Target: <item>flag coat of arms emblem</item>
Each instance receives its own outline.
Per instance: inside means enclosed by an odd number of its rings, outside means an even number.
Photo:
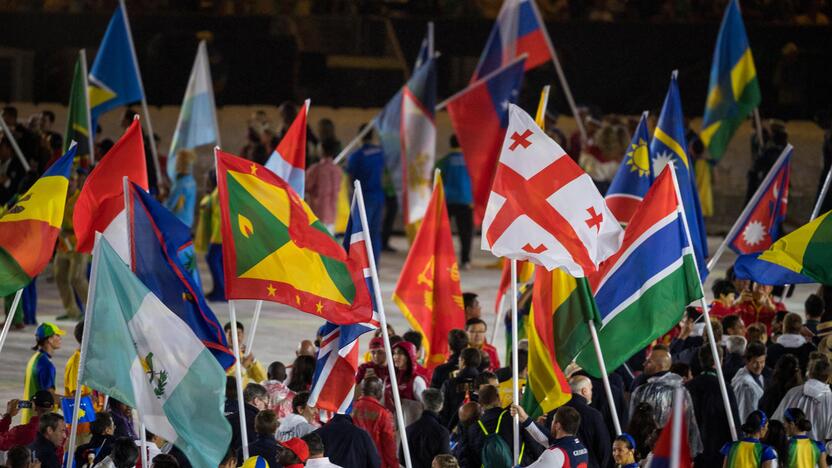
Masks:
[[[584,276],[596,270],[599,264],[618,250],[623,236],[623,231],[589,176],[571,159],[559,145],[546,135],[528,114],[515,105],[509,105],[509,121],[483,223],[482,249],[491,251],[494,255],[519,260],[529,260],[550,270],[560,266],[575,277]]]

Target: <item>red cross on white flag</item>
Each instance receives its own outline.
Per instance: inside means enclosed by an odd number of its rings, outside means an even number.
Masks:
[[[510,104],[508,126],[483,223],[482,249],[491,251],[495,256],[530,261],[550,269],[561,267],[574,276],[585,276],[596,270],[600,263],[619,249],[623,235],[623,231],[589,176],[550,138],[537,126],[532,118],[519,107]]]

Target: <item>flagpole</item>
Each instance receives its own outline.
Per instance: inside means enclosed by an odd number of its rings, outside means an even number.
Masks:
[[[333,160],[334,164],[339,164],[347,155],[364,137],[368,133],[373,130],[375,123],[377,117],[374,117],[371,121],[367,123],[363,129],[349,142]]]
[[[673,392],[672,411],[671,441],[670,468],[680,468],[681,453],[682,421],[682,411],[684,403],[684,397],[683,388],[679,387]]]
[[[127,10],[124,0],[119,0],[119,5],[125,20],[125,26],[134,64],[138,82],[142,95],[141,103],[142,105],[142,110],[145,115],[147,127],[149,134],[149,141],[154,167],[157,177],[157,185],[161,185],[163,181],[162,175],[160,167],[155,138],[144,88],[136,52],[132,36],[131,28]]]
[[[140,438],[140,443],[141,455],[142,467],[149,467],[148,453],[146,435],[146,428],[144,423],[140,422],[140,429],[141,433]],[[141,413],[138,415],[141,422]]]
[[[511,310],[512,314],[511,321],[512,353],[511,357],[512,375],[512,382],[513,404],[520,405],[519,390],[518,340],[518,312],[517,281],[517,260],[511,259],[510,269],[511,277],[511,289],[512,295]],[[519,465],[520,438],[519,435],[519,417],[516,413],[513,418],[513,459],[515,465]]]
[[[96,233],[96,241],[92,251],[93,261],[91,267],[87,302],[84,313],[84,324],[80,350],[78,370],[76,378],[73,411],[71,428],[66,453],[69,455],[66,457],[67,463],[64,467],[69,468],[73,466],[74,454],[76,446],[77,431],[80,415],[80,404],[82,389],[82,383],[88,351],[90,331],[92,327],[93,309],[92,305],[95,297],[95,292],[97,284],[98,264],[98,255],[100,248],[100,240],[103,235],[100,233]]]
[[[726,249],[729,241],[735,237],[753,208],[763,196],[765,189],[774,177],[780,166],[785,158],[793,149],[792,144],[787,144],[775,163],[771,167],[763,180],[756,190],[752,197],[746,205],[717,249],[708,261],[706,269],[710,271],[714,268]]]
[[[368,236],[364,241],[370,270],[375,301],[379,318],[385,350],[388,370],[396,412],[398,429],[401,437],[402,450],[405,460],[405,468],[412,468],[412,464],[399,392],[397,379],[389,337],[379,279],[373,251],[372,241]],[[370,233],[368,225],[360,181],[356,180],[354,184],[354,195],[356,199],[363,232]]]
[[[428,39],[428,57],[433,57],[435,48],[434,45],[434,21],[429,21],[427,25],[428,33],[427,31]]]
[[[22,288],[17,290],[13,299],[10,311],[7,315],[6,321],[0,334],[0,352],[1,352],[9,332],[10,328],[12,324],[15,313],[20,302],[24,288]]]
[[[93,128],[93,124],[91,116],[90,104],[88,94],[89,85],[88,78],[88,71],[86,53],[86,49],[80,49],[79,54],[81,63],[82,71],[83,88],[85,95],[85,111],[87,122],[87,136],[90,156],[90,164],[94,166],[95,162],[95,155],[94,136],[95,128]]]
[[[810,218],[810,222],[816,218],[820,214],[820,210],[825,199],[828,193],[830,186],[830,182],[832,182],[832,166],[827,173],[822,187],[818,197],[813,208]]]
[[[531,1],[530,4],[537,20],[543,30],[545,40],[551,54],[556,73],[563,89],[564,94],[571,109],[583,141],[587,141],[588,137],[585,127],[575,102],[568,82],[564,73],[557,53],[550,39],[546,25],[539,12],[535,2]]]
[[[4,133],[12,146],[14,151],[25,171],[28,172],[30,171],[30,166],[28,162],[25,158],[12,132],[11,132],[4,119],[2,119],[3,113],[4,112],[0,112],[0,124]]]
[[[210,59],[207,52],[207,44],[205,40],[201,40],[200,43],[200,47],[204,47],[205,51],[205,65],[209,80],[209,94],[214,115],[214,127],[216,139],[216,145],[221,147],[221,137],[219,129],[217,107],[216,105],[213,87],[213,80],[210,67]]]
[[[756,128],[757,138],[758,144],[761,152],[764,148],[763,131],[761,121],[761,119],[759,111],[759,107],[755,107],[753,111],[754,123]]]
[[[622,434],[622,431],[607,371],[600,343],[594,321],[590,320],[588,324],[600,371],[601,371],[603,385],[611,414],[613,424],[617,435]]]
[[[235,376],[237,392],[237,401],[238,405],[240,429],[243,458],[245,460],[249,458],[248,439],[246,424],[245,406],[243,392],[240,353],[239,341],[237,331],[237,320],[234,300],[229,300],[229,313],[230,317],[232,342],[234,355],[237,357],[237,362],[235,365]]]
[[[504,314],[504,310],[503,310],[506,297],[504,293],[500,299],[497,310],[493,327],[492,328],[492,335],[490,343],[495,343],[500,323],[502,320]]]
[[[732,436],[732,440],[737,441],[737,432],[734,420],[721,363],[709,314],[709,306],[705,298],[705,291],[699,273],[696,256],[691,255],[701,296],[700,302],[703,312],[705,327],[707,331],[708,339],[718,380],[730,431]],[[675,168],[672,161],[668,162],[672,175],[678,203],[677,211],[682,219],[688,244],[692,245],[689,227],[684,210],[682,208],[682,203],[681,194],[675,172]]]
[[[255,335],[257,329],[261,312],[263,301],[258,299],[255,304],[254,313],[246,340],[245,346],[246,354],[251,354]]]

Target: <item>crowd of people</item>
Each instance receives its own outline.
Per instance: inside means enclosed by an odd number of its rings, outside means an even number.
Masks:
[[[292,14],[300,16],[316,15],[369,14],[426,15],[437,17],[477,16],[494,19],[503,0],[198,0],[136,0],[137,12],[151,14],[189,11],[222,15],[263,15]],[[581,20],[609,22],[616,21],[656,21],[660,22],[719,21],[726,1],[720,0],[536,0],[545,19],[554,21]],[[743,2],[743,13],[748,20],[772,23],[792,23],[802,25],[829,25],[830,5],[827,0],[754,0]],[[67,12],[111,11],[116,2],[112,0],[7,0],[0,3],[0,10]]]

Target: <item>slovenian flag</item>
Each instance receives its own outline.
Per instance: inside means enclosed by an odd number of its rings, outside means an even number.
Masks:
[[[169,152],[166,171],[171,179],[175,179],[176,155],[179,150],[185,148],[190,149],[209,144],[220,144],[212,82],[209,65],[209,60],[205,41],[200,41],[197,53],[188,83]]]

